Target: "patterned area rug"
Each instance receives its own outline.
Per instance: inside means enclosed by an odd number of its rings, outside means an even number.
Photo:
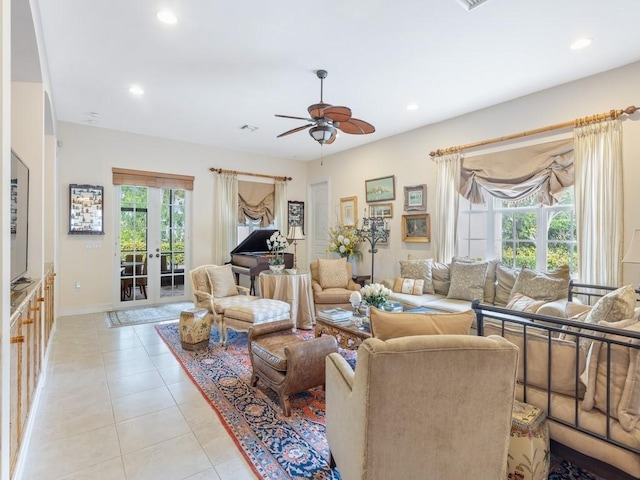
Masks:
[[[182,302],[150,307],[141,307],[130,309],[107,312],[106,317],[107,322],[110,327],[117,327],[174,320],[179,319],[181,311],[185,309],[194,307],[193,302]]]
[[[255,390],[250,386],[251,368],[247,350],[247,334],[229,331],[229,346],[226,351],[217,344],[219,338],[217,329],[213,327],[209,347],[195,352],[181,349],[177,323],[156,325],[158,332],[191,378],[220,417],[258,477],[264,479],[341,479],[339,471],[330,469],[328,464],[329,452],[325,436],[324,391],[318,388],[290,397],[292,412],[291,418],[282,416],[277,396],[259,382]],[[549,480],[604,480],[557,456],[552,454]],[[340,351],[352,365],[355,360],[353,351]],[[304,336],[312,336],[313,332],[300,332]]]

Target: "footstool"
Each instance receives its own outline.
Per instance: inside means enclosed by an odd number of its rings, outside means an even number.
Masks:
[[[291,319],[290,306],[287,302],[277,300],[261,298],[247,303],[225,307],[221,328],[221,337],[222,345],[226,347],[228,339],[228,328],[238,332],[248,332],[253,325],[281,320],[287,320]]]
[[[512,415],[512,423],[508,455],[508,478],[515,478],[525,480],[547,480],[550,461],[550,451],[548,429],[545,412],[537,407],[515,400]]]
[[[182,348],[188,350],[196,350],[208,347],[211,330],[211,317],[208,313],[208,309],[190,308],[182,311],[180,315],[179,324],[179,332]]]

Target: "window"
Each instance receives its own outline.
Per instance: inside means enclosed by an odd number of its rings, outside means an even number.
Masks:
[[[264,229],[272,229],[276,228],[273,222],[266,227],[261,227],[261,220],[254,220],[249,218],[245,216],[244,219],[239,221],[238,226],[238,237],[237,243],[239,244],[248,237],[249,234],[255,230]]]
[[[573,187],[564,191],[559,202],[552,206],[544,206],[536,203],[536,196],[517,201],[504,201],[491,196],[485,205],[475,205],[460,197],[457,254],[476,258],[498,258],[506,265],[517,267],[526,267],[539,270],[552,270],[561,265],[569,265],[573,275],[577,269],[577,252],[574,196]]]

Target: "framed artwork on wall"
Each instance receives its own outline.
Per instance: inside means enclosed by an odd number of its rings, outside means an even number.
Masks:
[[[427,209],[426,200],[427,187],[425,183],[420,185],[408,186],[404,186],[404,210],[408,212],[414,211],[419,212],[426,212]]]
[[[430,219],[428,214],[414,214],[410,215],[402,215],[402,242],[408,242],[425,243],[430,242]]]
[[[84,235],[104,235],[103,212],[103,186],[70,184],[69,189],[70,212],[69,217],[69,234]]]
[[[381,203],[379,204],[373,204],[369,205],[369,217],[393,218],[393,203]]]
[[[357,213],[357,196],[353,196],[349,197],[344,197],[340,199],[340,218],[342,226],[352,227],[356,227],[358,222]]]
[[[395,200],[395,176],[391,175],[391,176],[377,178],[369,180],[365,180],[366,202],[369,203],[383,201]]]
[[[302,229],[304,235],[304,202],[300,201],[288,201],[288,227],[300,226]]]

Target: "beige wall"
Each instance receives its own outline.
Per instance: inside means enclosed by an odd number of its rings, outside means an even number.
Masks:
[[[57,130],[59,171],[58,200],[60,207],[59,221],[58,282],[60,315],[111,310],[119,294],[118,284],[114,282],[115,266],[115,192],[112,183],[112,167],[116,167],[195,176],[192,200],[192,266],[212,262],[212,236],[213,173],[208,170],[213,167],[294,177],[287,187],[289,200],[304,200],[306,181],[306,163],[226,150],[87,126],[60,123]],[[68,186],[73,183],[104,186],[104,236],[68,235]],[[298,242],[298,258],[304,257],[304,242]],[[87,248],[87,243],[98,244],[99,248]],[[80,289],[75,288],[76,282],[80,282]]]
[[[339,198],[357,194],[359,206],[358,217],[362,216],[365,200],[364,180],[395,174],[396,193],[389,245],[380,247],[375,259],[375,278],[379,279],[397,277],[400,271],[398,261],[411,253],[431,257],[433,250],[432,244],[411,244],[401,242],[401,216],[403,212],[403,186],[427,183],[427,213],[434,214],[435,203],[436,169],[428,154],[434,150],[503,136],[567,121],[580,117],[639,104],[638,85],[640,81],[640,62],[627,66],[432,125],[411,131],[355,149],[324,158],[324,167],[318,159],[309,165],[308,176],[309,181],[327,177],[331,179],[331,202],[333,214],[332,222],[337,221]],[[629,244],[634,228],[640,228],[640,209],[635,208],[640,182],[640,112],[623,122],[624,149],[624,240],[624,248]],[[624,282],[637,284],[640,279],[640,265],[624,265]],[[357,266],[361,273],[370,272],[370,255],[365,250],[365,260]],[[432,221],[432,236],[437,227]],[[563,132],[570,136],[571,128]]]

